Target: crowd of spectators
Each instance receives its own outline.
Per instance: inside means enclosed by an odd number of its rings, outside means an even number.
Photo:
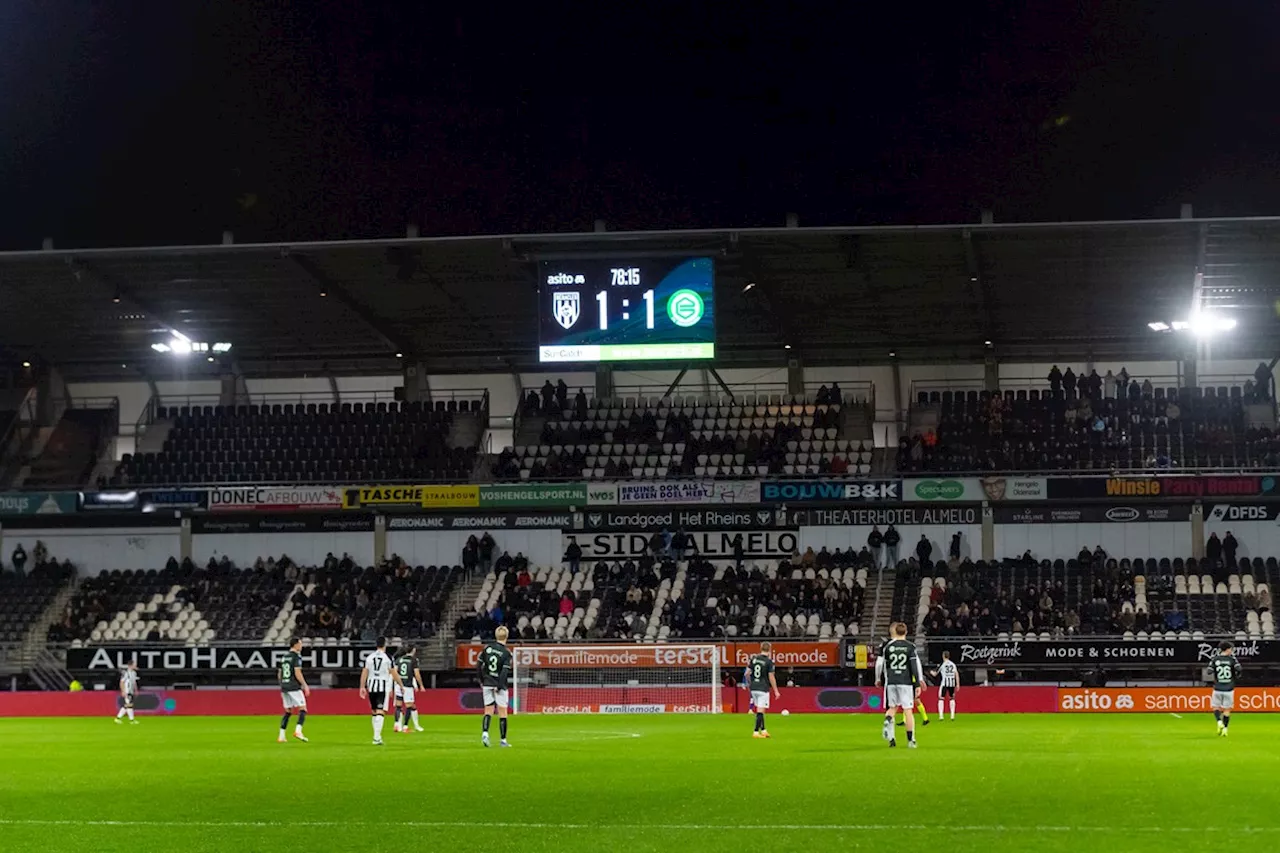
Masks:
[[[897,469],[904,472],[933,471],[1062,470],[1241,466],[1280,463],[1280,437],[1268,429],[1246,428],[1245,403],[1267,400],[1267,387],[1249,381],[1241,388],[1165,388],[1131,378],[1123,367],[1119,374],[1075,376],[1070,367],[1061,373],[1055,365],[1048,377],[1049,391],[947,392],[940,395],[938,428],[900,439],[896,459]]]

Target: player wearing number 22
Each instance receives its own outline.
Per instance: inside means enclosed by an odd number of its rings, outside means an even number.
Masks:
[[[780,692],[777,686],[771,645],[768,641],[761,644],[761,651],[748,660],[746,671],[752,706],[755,710],[755,727],[752,738],[765,739],[770,738],[765,722],[765,712],[770,708],[770,697],[780,698]]]
[[[1219,653],[1210,662],[1210,671],[1214,679],[1211,705],[1217,724],[1218,735],[1224,737],[1228,736],[1230,719],[1234,703],[1234,690],[1241,675],[1241,666],[1234,654],[1233,644],[1229,641],[1223,641],[1219,647]]]
[[[882,735],[892,748],[896,746],[894,734],[894,717],[897,710],[901,709],[904,717],[909,748],[916,748],[914,708],[919,699],[924,681],[923,667],[915,646],[906,639],[908,629],[904,623],[896,622],[891,627],[892,639],[884,647],[876,663],[876,684],[884,686],[884,710],[885,716]]]
[[[277,673],[283,701],[284,711],[281,719],[278,737],[278,742],[286,742],[286,734],[291,713],[297,709],[298,719],[294,732],[294,737],[301,742],[308,742],[302,731],[307,716],[306,697],[310,695],[310,689],[302,672],[301,639],[292,639],[289,649],[280,660]]]
[[[482,745],[490,747],[489,733],[491,718],[496,708],[499,717],[500,737],[500,747],[511,747],[507,739],[508,723],[508,685],[513,666],[512,654],[505,644],[508,638],[508,628],[499,625],[495,632],[495,640],[486,644],[479,654],[477,662],[477,670],[483,698],[484,712],[482,727]]]

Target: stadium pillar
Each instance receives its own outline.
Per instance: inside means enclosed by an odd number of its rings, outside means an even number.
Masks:
[[[995,556],[993,511],[990,505],[984,502],[982,510],[981,551],[981,559],[988,562],[993,561]]]
[[[984,358],[984,388],[987,392],[994,393],[999,390],[999,370],[997,361],[994,355],[988,353]]]
[[[191,518],[187,516],[182,518],[180,528],[180,552],[178,556],[179,561],[191,558],[193,553],[192,540]]]
[[[1198,378],[1197,363],[1194,357],[1184,358],[1181,364],[1181,371],[1182,377],[1181,386],[1187,388],[1195,388],[1198,384]]]
[[[1201,560],[1204,556],[1205,532],[1203,505],[1199,500],[1192,505],[1191,518],[1191,538],[1192,556]]]
[[[595,378],[595,397],[598,399],[611,399],[613,395],[613,367],[608,364],[600,363],[596,365]]]
[[[375,518],[374,541],[374,564],[379,566],[383,562],[386,556],[386,517],[379,513]]]
[[[40,370],[36,390],[36,415],[37,423],[42,426],[53,426],[58,419],[61,409],[57,408],[61,403],[64,408],[71,408],[71,402],[68,389],[60,373],[55,367],[45,366]]]
[[[429,382],[429,375],[426,367],[421,361],[405,365],[404,372],[404,402],[414,402],[431,403],[431,396]]]

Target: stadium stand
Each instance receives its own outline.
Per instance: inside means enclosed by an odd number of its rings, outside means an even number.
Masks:
[[[631,396],[591,399],[580,388],[571,401],[561,381],[558,394],[548,382],[541,395],[530,391],[521,413],[544,418],[535,442],[506,448],[496,461],[493,474],[500,479],[538,479],[568,477],[601,480],[679,477],[750,477],[778,474],[864,475],[870,473],[872,446],[868,440],[845,438],[842,393],[837,384],[800,398],[774,394],[744,394],[742,398],[686,396],[670,397]]]
[[[346,555],[339,559],[331,554],[323,566],[299,567],[286,556],[257,561],[253,567],[240,569],[227,560],[211,561],[203,568],[173,558],[163,570],[115,570],[83,581],[63,620],[49,630],[50,642],[95,643],[151,641],[191,644],[225,641],[279,643],[294,635],[303,635],[311,642],[333,645],[388,634],[424,639],[433,636],[452,588],[464,575],[463,567],[410,567],[396,556],[376,567],[360,567]]]
[[[75,569],[70,564],[51,561],[36,566],[30,572],[20,575],[14,572],[0,573],[0,642],[12,643],[21,641],[54,600],[60,590],[75,577]]]
[[[474,602],[472,614],[459,620],[455,631],[460,638],[475,640],[505,623],[520,640],[580,640],[629,639],[652,641],[716,637],[802,637],[825,640],[858,634],[869,568],[852,554],[814,554],[811,549],[793,561],[736,563],[695,558],[683,561],[648,556],[635,560],[598,562],[575,573],[567,567],[531,568],[524,562],[491,570]]]
[[[1258,397],[1251,387],[1235,385],[1187,388],[1159,387],[1133,381],[1113,397],[1045,389],[1016,389],[993,393],[978,390],[918,392],[912,418],[921,411],[936,415],[936,429],[918,431],[899,440],[896,463],[900,472],[1049,471],[1261,466],[1280,457],[1280,444],[1270,429],[1250,427],[1244,406]]]
[[[62,415],[39,456],[31,463],[29,472],[23,481],[23,486],[28,488],[49,487],[78,487],[87,481],[95,466],[109,436],[113,434],[119,411],[113,408],[69,408]]]
[[[1202,639],[1207,635],[1235,634],[1240,640],[1275,639],[1275,626],[1270,591],[1280,572],[1275,558],[1243,559],[1232,567],[1194,559],[1113,559],[1099,551],[1070,559],[1038,560],[1028,557],[992,562],[937,563],[922,570],[912,565],[898,571],[892,612],[926,636],[975,636],[1032,641],[1060,639],[1073,636],[1122,635],[1129,639]]]
[[[112,485],[189,484],[207,482],[302,482],[315,483],[423,480],[466,480],[475,468],[480,427],[488,412],[485,399],[454,399],[433,404],[388,402],[368,403],[159,407],[156,422],[171,424],[162,452],[125,454],[112,477]],[[470,428],[456,429],[463,422]]]

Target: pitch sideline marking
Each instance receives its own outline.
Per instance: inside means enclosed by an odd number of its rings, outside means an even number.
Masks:
[[[544,830],[598,830],[716,832],[738,829],[757,830],[867,832],[912,831],[958,831],[988,833],[1042,832],[1055,833],[1085,832],[1096,833],[1184,834],[1191,833],[1267,834],[1280,833],[1280,827],[1218,827],[1093,826],[1038,825],[1034,826],[992,825],[858,824],[773,824],[769,825],[683,824],[605,824],[537,822],[419,821],[383,821],[376,823],[339,821],[234,821],[15,819],[0,818],[0,826],[44,826],[134,828],[249,828],[264,829],[321,828],[325,829],[381,827]]]

